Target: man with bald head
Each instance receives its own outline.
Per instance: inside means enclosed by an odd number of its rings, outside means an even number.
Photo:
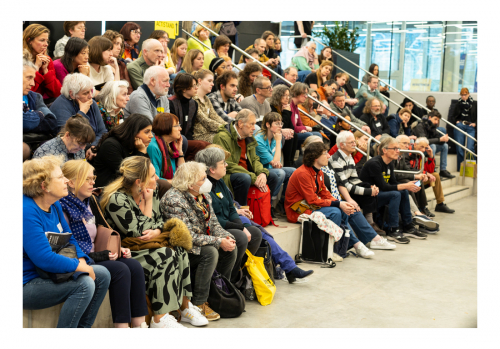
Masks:
[[[143,82],[144,73],[149,67],[157,65],[161,65],[165,53],[164,52],[162,44],[156,39],[148,39],[143,42],[142,47],[142,56],[131,63],[127,64],[127,68],[132,86],[135,91],[139,86],[141,86]]]

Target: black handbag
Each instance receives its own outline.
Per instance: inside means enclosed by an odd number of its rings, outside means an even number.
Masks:
[[[258,249],[254,255],[255,256],[264,258],[264,266],[268,274],[274,283],[277,276],[274,263],[272,259],[272,250],[270,245],[266,240],[262,239],[260,247]]]
[[[237,288],[224,276],[215,271],[211,279],[208,300],[211,308],[219,314],[221,318],[232,318],[239,317],[245,309],[245,300],[243,296]]]

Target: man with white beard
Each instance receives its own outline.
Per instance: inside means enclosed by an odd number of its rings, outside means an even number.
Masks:
[[[371,98],[367,100],[367,101],[363,110],[363,114],[361,115],[360,120],[367,124],[370,128],[371,132],[371,136],[377,138],[375,139],[380,140],[381,136],[384,134],[390,135],[390,128],[386,118],[382,115],[381,110],[381,103],[379,99],[375,98]]]

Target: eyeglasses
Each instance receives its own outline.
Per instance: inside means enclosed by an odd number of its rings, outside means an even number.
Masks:
[[[131,33],[133,33],[141,35],[142,34],[140,30],[131,30]]]
[[[385,148],[388,150],[393,150],[398,152],[402,149],[395,147],[393,148]]]
[[[272,85],[271,85],[267,87],[258,87],[261,89],[271,91],[272,89]]]
[[[356,141],[353,141],[349,142],[343,142],[346,144],[355,145],[356,143]]]
[[[273,122],[274,127],[275,126],[281,127],[285,124],[282,122]]]
[[[175,125],[173,125],[173,127],[180,128],[181,128],[181,125],[179,124]]]
[[[87,177],[85,180],[86,182],[90,184],[92,182],[96,183],[95,182],[97,177],[95,174],[93,177]]]

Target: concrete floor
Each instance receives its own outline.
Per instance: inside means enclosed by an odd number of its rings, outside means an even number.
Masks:
[[[398,244],[395,251],[376,251],[372,261],[350,256],[332,269],[324,269],[312,264],[300,264],[301,268],[314,270],[314,274],[308,278],[309,282],[300,284],[277,281],[277,291],[272,304],[264,307],[255,301],[246,303],[246,312],[236,319],[222,319],[210,323],[208,328],[391,328],[477,328],[477,195],[453,202],[450,206],[457,211],[453,214],[436,213],[435,220],[440,223],[441,231],[436,235],[431,235],[425,240],[412,239],[409,245]]]

